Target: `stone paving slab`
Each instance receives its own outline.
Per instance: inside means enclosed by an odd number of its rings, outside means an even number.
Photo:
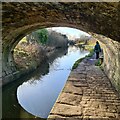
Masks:
[[[57,102],[58,103],[71,105],[75,105],[79,106],[82,98],[82,95],[78,95],[67,93],[62,92],[64,93],[62,94],[61,94]]]
[[[67,117],[76,116],[81,116],[82,112],[81,108],[83,108],[81,106],[77,106],[73,105],[75,106],[71,105],[63,104],[56,103],[56,106],[54,106],[53,111],[53,113],[51,110],[51,114],[55,115],[53,114],[57,115],[55,114]]]
[[[57,100],[52,109],[48,118],[51,118],[56,120],[59,118],[64,118],[64,120],[69,118],[73,119],[73,118],[85,120],[99,120],[120,120],[120,98],[117,92],[114,88],[110,82],[110,81],[101,69],[93,64],[93,61],[91,65],[91,63],[90,60],[83,60],[75,70],[71,71],[71,73],[69,76],[65,86],[59,96]]]

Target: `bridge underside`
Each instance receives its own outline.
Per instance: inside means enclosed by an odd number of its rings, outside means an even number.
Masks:
[[[2,43],[3,43],[2,48],[2,62],[3,72],[3,84],[5,84],[19,77],[19,76],[16,77],[17,72],[13,58],[12,52],[14,48],[21,39],[23,37],[30,32],[39,28],[56,27],[62,26],[63,27],[71,27],[79,29],[84,31],[88,33],[95,33],[97,37],[99,33],[109,38],[100,37],[102,43],[105,51],[104,53],[105,59],[104,57],[104,62],[105,70],[109,77],[117,87],[117,89],[119,89],[120,83],[120,74],[119,76],[120,70],[119,66],[120,64],[120,52],[119,54],[120,46],[120,37],[119,35],[120,31],[119,26],[120,28],[120,3],[108,3],[110,2],[105,3],[83,2],[79,3],[59,2],[45,2],[47,3],[41,2],[23,2],[19,3],[17,2],[5,3],[6,2],[2,3],[2,38],[3,36]]]

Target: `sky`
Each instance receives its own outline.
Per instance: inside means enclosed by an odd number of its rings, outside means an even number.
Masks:
[[[61,34],[66,34],[68,38],[68,39],[73,40],[76,38],[80,38],[81,35],[89,36],[90,35],[86,33],[77,29],[66,27],[51,27],[53,28],[48,28],[48,31],[50,29],[55,31],[58,32],[63,33]]]

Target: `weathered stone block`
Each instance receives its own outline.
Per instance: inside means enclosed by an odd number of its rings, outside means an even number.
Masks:
[[[81,95],[84,94],[82,92],[82,88],[78,87],[80,88],[74,86],[72,82],[67,82],[63,90],[64,92],[69,93]]]
[[[67,117],[77,116],[81,116],[82,112],[81,106],[75,106],[63,104],[56,103],[56,104],[53,108],[51,112],[51,115],[53,113],[57,115],[61,115]]]
[[[59,103],[70,105],[70,104],[73,105],[80,105],[81,99],[82,99],[82,95],[77,95],[66,93],[63,92],[60,96],[57,101]]]

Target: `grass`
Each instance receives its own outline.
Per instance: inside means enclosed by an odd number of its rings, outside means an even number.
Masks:
[[[74,64],[72,68],[72,70],[77,68],[77,67],[79,64],[85,57],[78,59]]]
[[[77,60],[74,64],[72,68],[72,70],[77,68],[79,64],[83,59],[92,57],[94,53],[94,52],[93,48],[91,51],[90,49],[90,53],[84,57]]]
[[[89,54],[84,57],[87,58],[92,57],[94,53],[94,49],[91,49]]]

